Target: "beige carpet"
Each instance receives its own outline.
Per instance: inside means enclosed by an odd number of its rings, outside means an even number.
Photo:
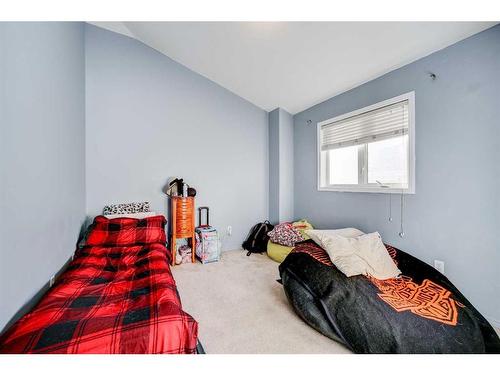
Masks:
[[[191,314],[199,323],[199,338],[207,353],[227,354],[236,353],[240,354],[269,353],[351,353],[348,349],[317,332],[301,320],[293,311],[287,300],[282,287],[276,280],[279,276],[277,263],[268,258],[266,254],[254,254],[247,258],[245,251],[229,251],[222,254],[221,261],[203,265],[199,263],[172,267],[182,301],[184,310]]]

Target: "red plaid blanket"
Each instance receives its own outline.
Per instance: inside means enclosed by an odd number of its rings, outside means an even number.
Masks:
[[[175,283],[169,267],[169,254],[164,244],[165,237],[164,226],[166,222],[163,216],[141,219],[118,219],[108,220],[102,217],[96,218],[87,238],[89,245],[82,248],[66,270],[33,310],[18,321],[0,339],[0,353],[194,353],[197,339],[197,322],[182,310]],[[99,242],[103,245],[91,245]]]

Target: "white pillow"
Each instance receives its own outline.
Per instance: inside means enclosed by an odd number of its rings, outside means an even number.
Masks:
[[[339,229],[317,230],[313,229],[307,230],[304,232],[315,242],[320,246],[322,246],[319,239],[319,235],[338,235],[344,237],[353,238],[365,234],[365,233],[355,228],[343,228]]]
[[[320,246],[327,252],[335,266],[348,277],[358,275],[371,276],[382,280],[398,277],[401,273],[393,261],[384,245],[378,232],[368,234],[365,234],[350,238],[341,236],[337,234],[333,234],[319,233],[318,238],[321,243]]]
[[[109,219],[120,218],[128,218],[143,219],[147,217],[157,216],[158,214],[155,212],[141,212],[137,213],[128,213],[118,214],[102,215]]]

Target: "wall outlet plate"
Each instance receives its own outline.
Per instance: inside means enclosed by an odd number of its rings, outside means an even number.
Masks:
[[[443,274],[445,273],[445,262],[441,260],[434,260],[434,268]]]

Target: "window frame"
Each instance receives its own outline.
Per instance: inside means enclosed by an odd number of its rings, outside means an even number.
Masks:
[[[411,194],[415,194],[415,164],[416,160],[415,153],[415,92],[412,91],[344,114],[317,123],[317,191],[350,192],[377,193]],[[340,184],[321,186],[321,126],[335,122],[383,107],[400,102],[408,100],[408,188],[403,188],[392,185],[386,187],[382,187],[377,184],[354,184],[340,185]],[[359,156],[364,158],[364,165],[367,166],[368,162],[367,144],[364,144],[364,151],[359,153]],[[358,168],[358,174],[362,173],[363,180],[367,181],[368,171],[361,172]],[[328,163],[327,165],[325,178],[328,182]]]

